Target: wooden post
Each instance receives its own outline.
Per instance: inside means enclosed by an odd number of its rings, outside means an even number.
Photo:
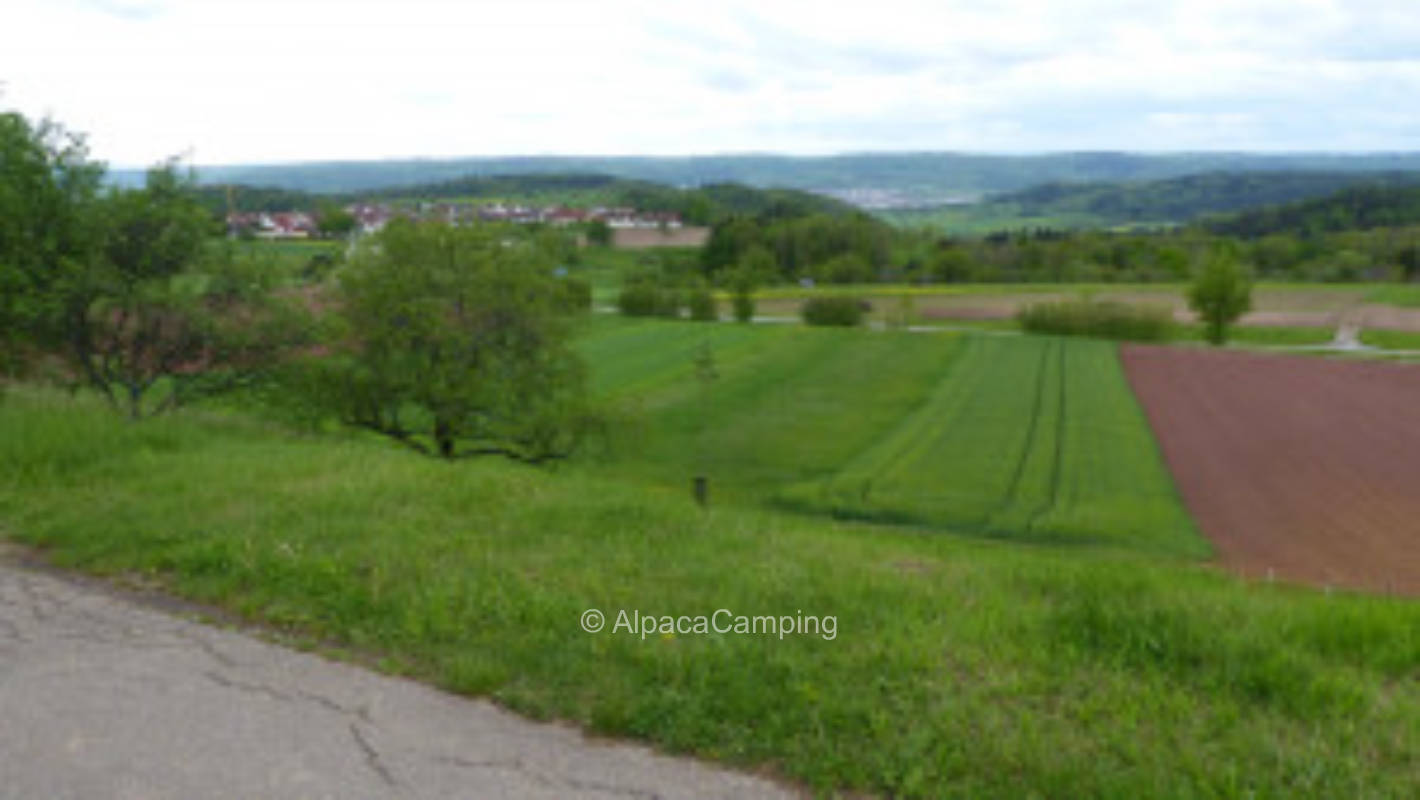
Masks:
[[[708,502],[708,478],[705,476],[695,476],[693,479],[693,493],[696,501],[702,508],[707,506]]]

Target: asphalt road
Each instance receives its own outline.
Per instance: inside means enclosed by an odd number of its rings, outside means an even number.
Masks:
[[[792,797],[794,793],[768,781],[628,744],[591,740],[569,726],[530,722],[483,701],[470,700],[186,619],[96,584],[0,562],[0,798],[184,798],[565,798]]]

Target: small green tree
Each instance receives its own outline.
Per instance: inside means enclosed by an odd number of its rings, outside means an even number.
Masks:
[[[889,328],[901,329],[908,328],[917,323],[918,315],[915,302],[911,293],[905,292],[898,296],[894,309],[887,313],[885,322]]]
[[[1247,272],[1231,253],[1224,250],[1215,250],[1207,258],[1195,277],[1188,294],[1189,305],[1204,322],[1206,340],[1217,347],[1227,341],[1228,327],[1251,308],[1251,282]]]
[[[752,321],[756,308],[754,293],[757,286],[771,280],[775,273],[775,261],[772,253],[763,246],[754,246],[748,250],[738,265],[730,271],[727,280],[731,290],[733,311],[735,319],[740,322],[748,322]]]
[[[317,213],[317,223],[320,234],[326,238],[346,238],[356,229],[357,221],[353,214],[334,203],[326,202],[320,207]]]
[[[718,321],[718,305],[714,296],[709,287],[702,283],[690,289],[687,294],[687,304],[691,321]]]
[[[1420,247],[1414,244],[1410,244],[1400,249],[1396,255],[1396,260],[1399,266],[1401,280],[1408,283],[1415,282],[1420,276]]]
[[[756,310],[756,305],[753,293],[754,287],[750,281],[738,276],[732,285],[732,302],[734,318],[740,323],[747,323],[752,321]]]
[[[601,247],[609,247],[613,242],[613,231],[605,220],[595,219],[585,224],[585,233],[588,243]]]
[[[552,274],[551,261],[534,242],[502,226],[464,226],[398,221],[364,244],[341,275],[339,308],[329,357],[311,358],[291,383],[302,400],[350,425],[387,436],[419,452],[449,458],[494,454],[533,463],[566,457],[577,447],[588,422],[584,368],[569,344],[571,329],[565,289]]]

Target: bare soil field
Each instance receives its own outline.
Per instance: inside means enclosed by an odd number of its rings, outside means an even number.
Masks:
[[[1222,563],[1247,575],[1382,592],[1420,594],[1420,372],[1413,366],[1174,348],[1128,346],[1121,351],[1127,375],[1146,412],[1183,499],[1203,533],[1215,544]]]
[[[684,227],[664,231],[655,228],[649,229],[630,228],[613,230],[614,247],[626,249],[646,249],[660,247],[701,247],[708,241],[710,230],[704,227]]]

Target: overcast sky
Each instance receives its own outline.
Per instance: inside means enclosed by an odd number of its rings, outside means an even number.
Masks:
[[[181,152],[200,164],[428,156],[531,154],[693,154],[747,152],[823,153],[888,150],[1050,151],[1055,150],[1420,150],[1420,12],[1414,0],[872,0],[865,2],[561,0],[403,0],[6,0],[0,32],[0,107],[53,118],[88,135],[94,155],[116,166],[142,166]]]

